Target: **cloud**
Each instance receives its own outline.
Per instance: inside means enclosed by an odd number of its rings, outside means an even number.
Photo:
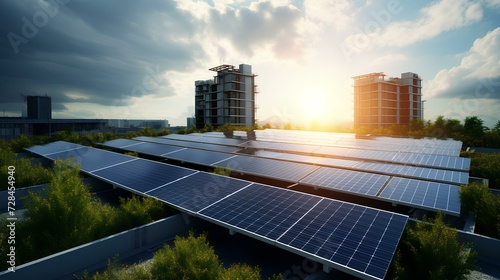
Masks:
[[[378,15],[378,23],[376,26],[367,24],[362,32],[349,36],[345,39],[345,43],[350,49],[359,51],[379,47],[404,47],[420,41],[431,39],[447,31],[458,29],[472,24],[481,20],[483,16],[483,8],[480,2],[464,0],[441,0],[419,10],[419,18],[405,21],[392,21],[392,15],[387,11],[383,14]]]
[[[210,35],[223,39],[227,39],[236,52],[242,53],[251,58],[257,51],[270,49],[276,57],[283,59],[299,59],[304,53],[305,44],[298,30],[298,26],[302,19],[301,13],[298,9],[291,5],[279,6],[274,6],[271,2],[263,1],[265,2],[254,3],[249,7],[241,7],[237,9],[229,8],[223,12],[216,9],[211,9],[209,18],[210,28]]]
[[[423,87],[423,93],[426,97],[443,98],[476,99],[484,99],[500,101],[500,51],[500,27],[489,32],[483,37],[475,40],[471,48],[462,59],[460,65],[439,71],[436,76]]]
[[[351,6],[351,2],[347,0],[304,0],[304,4],[303,2],[306,18],[307,18],[315,22],[339,29],[346,27],[350,23],[352,23],[353,16],[349,12]]]
[[[125,4],[118,0],[102,1],[67,1],[63,2],[54,0],[46,2],[34,1],[1,1],[0,6],[0,34],[5,34],[0,43],[0,58],[2,65],[0,76],[0,102],[10,102],[17,99],[19,94],[47,94],[52,96],[54,109],[64,110],[64,104],[82,102],[82,98],[70,98],[71,94],[82,97],[96,104],[121,106],[130,103],[131,98],[150,95],[172,96],[176,94],[168,76],[163,75],[169,71],[188,71],[195,67],[195,58],[205,55],[200,43],[190,40],[196,29],[196,21],[190,14],[176,8],[175,3],[167,1],[149,1],[144,3],[132,2]]]

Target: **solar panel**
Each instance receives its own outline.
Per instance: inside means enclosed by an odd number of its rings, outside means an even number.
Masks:
[[[178,140],[195,142],[222,145],[234,146],[238,146],[246,142],[247,142],[247,140],[235,139],[228,138],[206,137],[194,136],[186,135],[173,134],[165,136],[161,137],[163,138],[168,139],[173,139]]]
[[[423,167],[409,166],[394,164],[383,163],[367,162],[361,162],[355,166],[355,169],[388,174],[393,175],[397,175],[405,177],[419,178],[429,180],[457,184],[468,184],[468,173],[448,170],[436,169],[432,169]]]
[[[95,176],[105,179],[106,181],[116,183],[128,189],[139,193],[143,193],[189,175],[196,173],[197,171],[165,164],[142,159],[138,159],[136,160],[96,171],[91,173]]]
[[[401,215],[316,196],[258,184],[253,184],[204,209],[198,213],[201,217],[264,241],[271,243],[275,240],[277,246],[358,276],[382,279],[386,273],[408,217]]]
[[[45,156],[46,157],[53,160],[62,159],[64,160],[72,158],[80,165],[81,170],[86,172],[90,172],[113,165],[119,164],[136,159],[136,158],[129,156],[121,154],[93,148],[90,147],[80,146],[80,148],[75,149],[57,153],[50,154]]]
[[[310,165],[276,160],[256,157],[238,155],[231,158],[214,164],[214,166],[227,167],[234,171],[249,174],[263,176],[265,177],[278,179],[290,182],[297,182],[302,178],[317,169],[319,167]]]
[[[235,156],[231,154],[213,151],[190,149],[186,149],[164,155],[165,158],[171,159],[198,164],[205,165],[211,165],[224,160],[225,160]]]
[[[391,180],[379,195],[380,198],[390,201],[417,207],[435,210],[441,210],[447,213],[458,216],[460,215],[460,206],[459,189],[460,187],[452,185],[416,180],[396,177],[391,179]]]
[[[45,155],[59,152],[78,148],[83,147],[80,145],[63,141],[58,141],[50,143],[49,143],[45,145],[39,145],[30,147],[24,149],[26,150],[39,155]]]
[[[407,221],[407,217],[370,208],[328,199],[324,199],[288,230],[283,236],[278,239],[278,243],[312,254],[315,258],[334,262],[341,271],[347,267],[360,272],[361,278],[366,278],[366,275],[381,279],[385,277],[403,230]]]
[[[159,156],[182,150],[183,148],[181,147],[165,145],[157,143],[145,142],[138,141],[125,139],[116,139],[119,140],[128,140],[126,141],[120,141],[119,143],[113,142],[117,140],[114,140],[102,143],[105,146],[118,148],[126,150],[150,155]]]
[[[180,180],[175,181],[159,188],[146,192],[146,194],[157,198],[162,201],[192,212],[196,212],[251,184],[250,182],[203,172],[199,172]]]
[[[277,239],[315,205],[322,199],[319,197],[297,192],[288,191],[283,189],[270,187],[258,184],[254,184],[246,188],[211,206],[201,211],[201,214],[216,220],[224,224],[233,226],[259,235],[266,238],[268,242],[273,241]]]
[[[378,192],[387,181],[389,176],[375,174],[362,172],[339,169],[326,167],[322,167],[320,168],[304,178],[300,182],[301,184],[328,189],[361,195],[376,196]]]
[[[121,138],[120,139],[116,139],[108,141],[101,143],[101,144],[109,147],[118,148],[127,147],[140,144],[141,142],[129,139],[125,139]]]
[[[216,151],[232,153],[241,149],[237,147],[209,144],[174,140],[162,138],[148,137],[136,137],[135,140],[146,142],[151,142],[163,144],[168,145],[172,145],[181,147],[192,148],[209,150]]]

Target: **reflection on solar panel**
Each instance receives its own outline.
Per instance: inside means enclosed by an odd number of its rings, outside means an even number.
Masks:
[[[393,175],[399,175],[405,177],[426,179],[429,180],[441,182],[457,184],[468,184],[468,173],[448,170],[426,168],[422,167],[409,166],[393,164],[389,164],[368,162],[361,162],[354,167],[357,169],[367,171],[382,173]]]
[[[130,161],[136,158],[124,155],[107,151],[96,149],[88,147],[80,146],[79,148],[57,153],[49,154],[44,157],[46,157],[53,160],[62,159],[64,160],[72,158],[80,165],[81,170],[86,172],[90,172],[113,165],[119,164]]]
[[[362,273],[364,278],[368,275],[380,279],[384,278],[406,222],[406,217],[333,200],[324,199],[310,211],[281,237],[277,242],[301,251],[307,252],[318,258],[331,261],[339,265],[353,269]]]
[[[353,171],[332,168],[322,167],[300,181],[301,184],[317,187],[358,194],[359,195],[376,196],[378,192],[390,177],[388,176],[368,173]]]
[[[234,157],[234,155],[220,152],[203,150],[190,149],[186,149],[165,155],[166,158],[171,159],[198,164],[207,165],[211,165],[224,160]]]
[[[453,215],[460,215],[460,208],[459,187],[457,186],[423,181],[401,178],[393,178],[384,189],[379,196],[381,198],[389,201],[429,209],[437,209]]]
[[[60,152],[77,148],[82,147],[81,145],[76,144],[68,142],[61,141],[57,141],[45,145],[41,145],[33,146],[29,148],[25,148],[25,150],[41,155],[45,155],[53,153]]]
[[[117,139],[115,140],[108,141],[102,144],[103,145],[109,147],[117,148],[149,155],[160,156],[166,154],[172,153],[184,149],[184,148],[176,146],[170,146],[157,143],[146,142],[142,142],[133,140],[125,139]]]
[[[91,173],[97,176],[116,183],[134,192],[143,193],[189,175],[196,173],[197,171],[165,164],[142,159],[138,159],[133,161],[113,166],[93,172]]]
[[[270,243],[277,240],[277,246],[329,265],[340,270],[345,271],[359,277],[367,278],[383,279],[387,271],[403,229],[408,217],[352,204],[258,184],[254,184],[199,212],[202,217],[243,233],[253,235],[257,238]]]
[[[290,182],[297,182],[302,178],[317,169],[319,167],[310,165],[269,159],[238,155],[229,159],[214,164],[214,166],[224,167],[224,168],[228,167],[233,171],[241,172],[241,173],[264,176],[265,177],[278,179]]]
[[[146,192],[147,195],[155,197],[162,201],[192,212],[196,212],[251,184],[250,182],[208,173],[200,172],[187,177],[181,180],[175,181],[159,188]]]
[[[158,143],[168,145],[172,145],[181,147],[201,149],[216,151],[232,153],[240,150],[240,148],[213,144],[209,144],[183,141],[167,139],[163,138],[147,137],[136,137],[135,140],[149,142]]]
[[[236,146],[240,145],[248,141],[246,140],[245,140],[226,138],[204,137],[187,135],[174,134],[170,134],[162,137],[160,138],[168,139],[172,139],[185,141],[189,141],[202,143],[215,144],[221,145]]]

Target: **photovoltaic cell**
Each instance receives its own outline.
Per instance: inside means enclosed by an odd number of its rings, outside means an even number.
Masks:
[[[93,172],[94,175],[119,184],[124,187],[137,192],[143,193],[189,175],[196,173],[197,171],[165,164],[142,159],[138,159],[133,161],[114,166]]]
[[[288,191],[283,189],[270,187],[258,184],[254,184],[246,188],[211,206],[201,211],[201,214],[223,223],[229,225],[254,233],[271,240],[276,240],[296,222],[310,209],[322,199],[319,197],[301,193]]]
[[[121,148],[127,146],[127,147],[140,144],[141,142],[129,139],[125,139],[119,138],[121,139],[116,139],[108,141],[102,143],[102,145],[109,147],[117,148]]]
[[[407,217],[370,208],[328,199],[324,199],[288,230],[284,235],[279,238],[278,242],[296,249],[307,252],[322,259],[331,261],[341,266],[345,266],[376,278],[383,279],[390,265],[394,253],[406,223]]]
[[[379,197],[387,200],[421,208],[434,209],[441,210],[450,214],[460,216],[460,209],[459,186],[410,179],[393,177],[381,193]]]
[[[318,168],[317,166],[276,160],[256,157],[238,155],[234,157],[216,164],[214,165],[225,168],[228,167],[233,171],[237,171],[243,173],[256,175],[283,180],[290,182],[297,182],[302,178]]]
[[[210,165],[220,161],[228,159],[235,156],[231,154],[212,151],[192,149],[186,149],[164,155],[165,158],[172,159],[187,162],[204,165]]]
[[[39,145],[30,147],[24,149],[26,150],[39,155],[44,155],[70,150],[77,148],[82,147],[81,145],[63,141],[58,141],[50,143],[49,143],[45,145]]]
[[[135,140],[146,142],[161,143],[159,144],[171,145],[188,148],[202,149],[216,151],[232,153],[241,149],[237,147],[226,146],[211,144],[192,142],[176,140],[162,138],[148,137],[136,137]]]
[[[107,151],[84,146],[82,146],[79,148],[62,152],[51,154],[44,156],[52,160],[62,159],[64,160],[73,158],[77,164],[78,162],[82,171],[89,172],[103,168],[113,165],[122,163],[136,159],[136,158],[129,156],[117,153]]]
[[[196,212],[241,189],[251,184],[250,182],[213,174],[200,172],[177,181],[175,181],[162,187],[146,192],[146,194],[157,198],[162,201],[172,204],[192,212]]]
[[[311,186],[324,188],[339,191],[357,194],[371,196],[376,196],[378,192],[390,177],[383,175],[354,171],[326,167],[322,167],[311,174],[301,180],[300,183]]]

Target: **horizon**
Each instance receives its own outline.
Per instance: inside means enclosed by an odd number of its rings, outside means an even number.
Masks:
[[[500,0],[465,1],[422,1],[408,3],[392,0],[379,3],[370,0],[340,1],[283,0],[279,1],[157,1],[123,4],[117,1],[32,0],[23,2],[13,1],[0,3],[0,29],[4,35],[0,47],[0,56],[4,65],[0,79],[0,112],[11,117],[21,116],[23,109],[22,95],[51,95],[54,119],[149,119],[168,120],[171,126],[185,126],[187,117],[194,115],[194,81],[213,79],[214,73],[209,68],[223,64],[250,64],[256,77],[259,93],[256,98],[258,122],[265,123],[274,120],[307,128],[315,125],[333,127],[353,122],[352,77],[373,72],[383,72],[389,77],[399,77],[402,72],[413,72],[422,77],[422,98],[425,102],[424,120],[435,120],[438,115],[462,121],[468,116],[479,116],[490,129],[500,118]]]

